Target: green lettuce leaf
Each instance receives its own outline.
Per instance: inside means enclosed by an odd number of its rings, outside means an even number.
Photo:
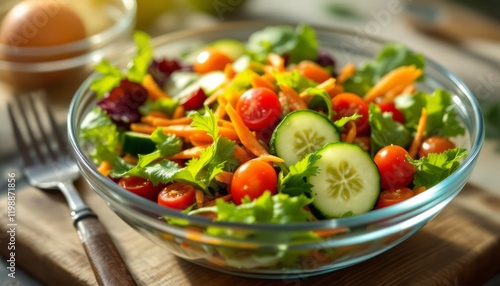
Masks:
[[[416,167],[416,171],[414,175],[414,180],[413,182],[416,188],[424,186],[428,189],[443,180],[451,174],[460,166],[460,162],[468,153],[468,151],[462,148],[454,148],[439,154],[434,153],[430,153],[427,157],[423,157],[417,160],[413,160],[408,156],[408,161]]]
[[[94,107],[85,117],[81,123],[80,138],[83,141],[91,144],[94,148],[93,152],[90,155],[97,164],[105,160],[105,157],[108,158],[110,154],[118,155],[118,147],[120,143],[120,134],[116,125],[110,118],[105,111],[98,107]]]
[[[252,34],[249,38],[248,42],[246,46],[247,52],[251,55],[253,59],[259,62],[265,62],[266,58],[269,53],[275,53],[279,55],[288,55],[289,59],[288,58],[289,63],[297,63],[303,60],[316,60],[318,56],[318,44],[315,31],[310,27],[306,25],[300,25],[295,28],[287,25],[279,25],[275,26],[269,26]]]
[[[295,68],[292,72],[284,73],[275,72],[274,74],[277,84],[280,85],[282,84],[289,87],[293,89],[298,93],[300,93],[305,90],[309,88],[316,87],[317,83],[311,80],[306,78],[299,73]]]
[[[373,155],[379,150],[385,146],[393,144],[406,148],[411,142],[412,138],[409,130],[404,125],[397,121],[393,120],[391,113],[382,113],[380,107],[375,104],[371,103],[369,107],[369,119],[371,134],[370,133],[371,145],[371,151]]]
[[[390,43],[385,45],[377,55],[375,59],[370,61],[366,61],[360,64],[354,75],[344,82],[343,85],[345,91],[354,93],[361,96],[367,93],[369,89],[375,85],[382,77],[391,71],[401,66],[406,66],[413,65],[420,69],[425,68],[425,60],[422,54],[416,53],[412,51],[402,44],[394,43]],[[419,81],[423,80],[423,76],[416,80]]]

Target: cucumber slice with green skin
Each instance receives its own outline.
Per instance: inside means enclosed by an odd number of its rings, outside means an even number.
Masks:
[[[304,158],[307,154],[315,152],[328,143],[341,141],[341,137],[339,132],[335,125],[327,118],[318,112],[311,110],[299,110],[287,114],[278,125],[273,132],[270,142],[271,152],[284,160],[284,164],[288,166],[292,165]]]
[[[131,154],[135,156],[139,154],[147,154],[153,152],[156,148],[156,144],[151,140],[150,135],[142,133],[132,131],[124,132],[122,148],[123,152]]]
[[[311,196],[315,197],[312,203],[312,207],[325,218],[335,218],[361,214],[370,211],[374,206],[378,198],[380,191],[380,176],[377,166],[371,158],[369,154],[356,144],[341,142],[327,144],[316,153],[322,157],[314,164],[320,169],[317,175],[308,177],[307,181],[313,185]]]

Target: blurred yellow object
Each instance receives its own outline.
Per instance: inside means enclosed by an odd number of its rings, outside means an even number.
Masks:
[[[147,28],[160,16],[164,13],[174,8],[175,2],[174,0],[137,0],[136,28],[143,29]]]

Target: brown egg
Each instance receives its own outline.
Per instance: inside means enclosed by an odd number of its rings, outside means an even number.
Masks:
[[[0,43],[11,46],[18,47],[43,47],[59,45],[71,43],[86,38],[85,26],[79,16],[70,8],[60,2],[53,0],[39,1],[41,0],[30,0],[19,3],[7,13],[2,22],[0,29]]]

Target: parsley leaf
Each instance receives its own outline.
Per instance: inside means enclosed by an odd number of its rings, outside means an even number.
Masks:
[[[234,142],[220,137],[217,123],[218,119],[213,113],[212,109],[206,108],[204,116],[197,112],[192,113],[191,116],[193,119],[191,126],[195,127],[199,130],[206,131],[213,139],[213,143],[201,152],[199,158],[194,158],[189,161],[183,169],[176,173],[173,179],[187,182],[196,186],[202,190],[207,191],[208,187],[216,175],[220,174],[224,169],[236,165],[236,159],[233,154],[235,146]]]
[[[451,137],[464,134],[465,130],[458,120],[454,110],[454,106],[451,94],[449,92],[442,90],[435,90],[432,95],[420,91],[412,95],[404,95],[397,97],[395,101],[397,108],[403,112],[406,121],[405,126],[412,132],[416,131],[422,108],[426,108],[428,117],[426,127],[424,134],[425,137],[434,136]]]
[[[94,79],[91,84],[90,89],[96,92],[96,96],[98,99],[104,96],[108,92],[119,85],[120,81],[124,78],[124,75],[119,68],[113,66],[108,60],[104,59],[95,66],[95,70],[102,75],[101,77]]]
[[[391,113],[382,113],[380,107],[375,104],[371,103],[369,107],[369,119],[371,134],[370,133],[371,145],[371,151],[373,155],[379,150],[384,147],[392,144],[400,146],[404,148],[408,146],[412,140],[410,132],[404,125],[397,121],[393,120]]]
[[[310,153],[304,158],[295,164],[289,167],[289,172],[285,176],[283,171],[279,173],[278,182],[278,191],[292,196],[297,196],[301,194],[309,194],[313,186],[304,179],[310,176],[315,176],[319,171],[319,167],[315,166],[315,163],[321,156],[314,153]]]
[[[278,85],[282,84],[287,86],[293,89],[298,93],[300,93],[305,90],[313,87],[317,86],[317,83],[311,80],[306,78],[299,73],[295,68],[292,72],[282,73],[277,72],[273,73],[274,76]]]
[[[316,109],[316,107],[320,107],[320,106],[327,111],[327,118],[332,118],[334,114],[334,112],[332,108],[332,102],[331,98],[328,93],[324,89],[316,87],[311,87],[304,90],[307,95],[313,96],[308,106],[311,109]]]
[[[417,160],[413,160],[408,156],[408,161],[416,167],[416,171],[414,175],[414,180],[413,182],[416,188],[423,186],[430,188],[446,178],[458,168],[460,164],[460,160],[468,154],[467,150],[462,148],[454,148],[439,154],[434,153],[430,153],[427,157],[423,157]]]

